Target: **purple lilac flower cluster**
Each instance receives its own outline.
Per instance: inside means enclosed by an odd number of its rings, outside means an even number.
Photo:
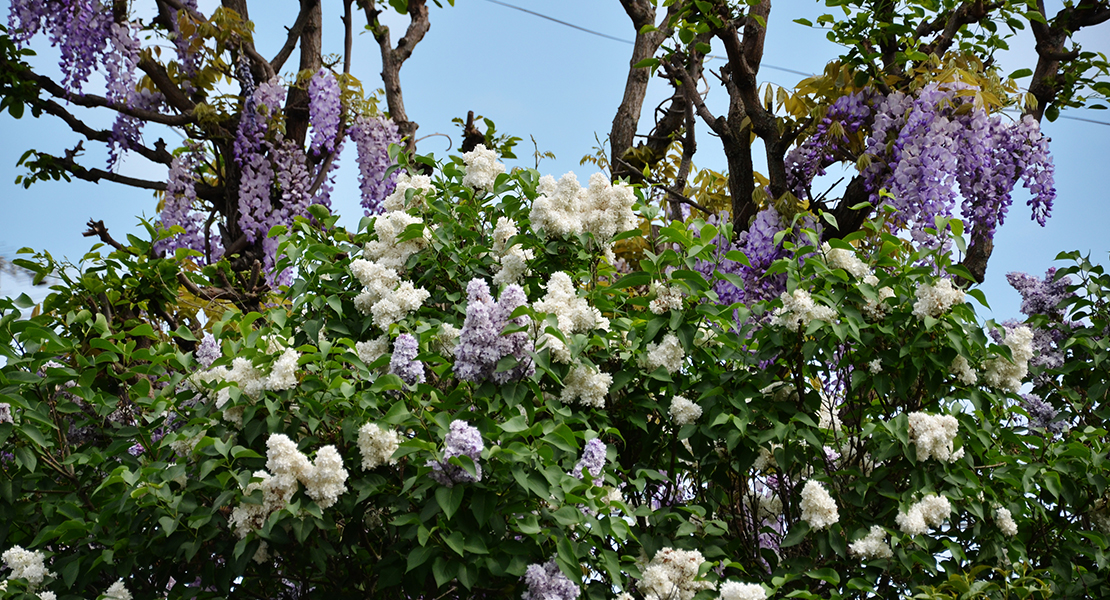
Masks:
[[[584,470],[589,472],[592,477],[596,479],[600,476],[606,461],[606,446],[599,438],[595,438],[588,441],[579,460],[570,474],[578,479],[582,479]]]
[[[365,216],[383,213],[382,202],[395,190],[397,174],[396,170],[386,178],[385,173],[393,163],[388,154],[389,144],[400,144],[400,136],[396,123],[384,117],[371,117],[359,116],[350,129],[350,136],[355,143],[358,151],[358,156],[360,189],[362,194],[361,204],[365,210]]]
[[[218,359],[222,357],[222,352],[218,340],[211,334],[206,331],[195,351],[195,357],[202,368],[207,369]]]
[[[575,600],[580,594],[580,589],[561,572],[553,558],[542,565],[538,564],[529,565],[523,578],[528,588],[522,595],[523,600]]]
[[[480,481],[482,476],[482,470],[479,462],[481,453],[484,449],[484,443],[479,430],[463,420],[455,420],[450,424],[448,433],[445,439],[444,461],[429,461],[426,465],[432,467],[431,477],[437,482],[447,487],[452,487],[457,483],[468,483]],[[467,456],[474,462],[476,474],[472,475],[461,467],[448,462],[451,457]]]
[[[415,359],[419,353],[419,343],[413,335],[405,333],[399,336],[395,341],[390,363],[390,373],[397,375],[408,385],[425,382],[425,371],[423,363]]]
[[[1046,402],[1045,403],[1039,395],[1032,393],[1022,395],[1022,405],[1025,409],[1028,415],[1030,427],[1038,428],[1054,434],[1060,433],[1064,430],[1065,424],[1061,421],[1056,421],[1058,411]]]
[[[466,315],[455,352],[456,360],[454,370],[457,377],[462,380],[480,382],[492,379],[496,383],[502,384],[511,381],[518,381],[535,373],[535,365],[531,358],[534,347],[532,340],[525,330],[502,335],[503,330],[508,326],[523,326],[527,324],[526,317],[509,318],[513,311],[527,303],[527,298],[521,286],[513,284],[506,287],[497,302],[493,300],[487,282],[475,277],[467,286],[468,301]],[[512,368],[497,372],[498,361],[512,355],[518,363]]]
[[[1070,296],[1068,289],[1072,282],[1069,275],[1056,279],[1056,268],[1051,268],[1046,271],[1043,281],[1023,272],[1011,272],[1006,275],[1007,281],[1021,294],[1023,301],[1020,309],[1022,313],[1031,316],[1040,314],[1059,319],[1063,317],[1063,311],[1059,306],[1064,299]]]

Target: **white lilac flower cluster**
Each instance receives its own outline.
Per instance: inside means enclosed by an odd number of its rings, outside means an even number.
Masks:
[[[954,375],[962,383],[966,385],[974,385],[978,382],[978,377],[974,369],[963,355],[957,355],[949,367],[949,372]]]
[[[931,494],[911,506],[907,512],[899,512],[896,518],[896,524],[906,533],[910,535],[920,535],[925,533],[932,527],[938,527],[948,518],[951,512],[951,505],[947,497]]]
[[[572,470],[570,474],[578,479],[582,479],[583,475],[583,471],[588,471],[594,480],[599,477],[607,459],[606,454],[607,447],[600,439],[594,438],[587,442],[580,458]]]
[[[252,400],[257,400],[264,391],[280,391],[290,389],[297,386],[296,369],[300,354],[291,348],[284,348],[273,364],[268,375],[264,375],[249,359],[242,357],[234,358],[230,367],[217,367],[195,373],[190,380],[190,384],[197,388],[202,384],[217,385],[224,382],[236,384],[240,391]],[[208,395],[215,403],[215,407],[223,411],[223,418],[238,426],[242,425],[243,406],[224,408],[230,398],[230,387],[222,386],[214,390],[210,388]],[[271,339],[267,351],[272,354],[281,349],[279,344]]]
[[[693,423],[702,415],[702,408],[697,404],[689,400],[682,396],[675,396],[672,401],[669,411],[670,416],[675,425],[681,426]]]
[[[131,600],[133,599],[132,595],[126,587],[122,579],[119,579],[114,583],[105,591],[104,596],[109,600]]]
[[[720,585],[718,600],[767,600],[766,592],[763,587],[758,584],[736,582],[734,581],[726,581]]]
[[[828,242],[824,242],[821,247],[828,266],[834,269],[842,269],[858,280],[862,280],[869,275],[872,275],[871,269],[861,260],[860,260],[855,252],[841,248],[832,248]]]
[[[641,365],[650,371],[654,371],[661,367],[665,368],[668,373],[674,373],[680,370],[685,356],[685,352],[679,339],[672,333],[667,333],[659,344],[649,343],[646,348],[647,353],[641,359]]]
[[[1010,350],[1013,361],[1008,360],[1004,357],[999,356],[986,360],[984,378],[988,385],[1013,393],[1018,392],[1027,373],[1029,360],[1033,358],[1033,332],[1029,327],[1020,326],[1008,330],[1004,343]]]
[[[825,529],[839,521],[838,507],[832,497],[821,483],[812,479],[807,481],[801,493],[801,519],[807,522],[812,529],[818,530]]]
[[[956,287],[950,278],[942,278],[935,285],[923,284],[918,287],[915,293],[916,301],[913,308],[913,314],[922,319],[929,317],[939,318],[957,304],[963,303],[965,298],[964,291]]]
[[[557,183],[551,175],[542,177],[537,188],[539,196],[533,203],[529,217],[532,227],[546,239],[553,237],[565,238],[585,232],[590,233],[602,247],[607,247],[613,237],[618,233],[637,227],[637,219],[631,208],[635,203],[635,194],[627,184],[619,183],[613,186],[604,174],[596,173],[590,177],[588,190],[581,188],[574,173],[567,173]]]
[[[468,301],[465,318],[454,353],[456,360],[454,366],[455,375],[461,380],[481,382],[491,379],[499,384],[522,379],[535,372],[535,364],[531,357],[533,343],[527,331],[517,331],[506,334],[501,333],[508,326],[522,327],[528,324],[527,316],[509,317],[519,307],[527,303],[526,295],[520,286],[513,284],[506,287],[498,300],[494,301],[487,283],[478,277],[467,284]],[[517,360],[516,365],[509,369],[498,371],[497,366],[502,359],[511,355]]]
[[[363,250],[364,260],[375,262],[386,268],[399,270],[403,270],[409,258],[414,254],[424,249],[431,239],[431,233],[420,218],[398,209],[383,214],[375,218],[374,227],[377,238],[366,243]],[[399,239],[409,227],[416,225],[420,227],[423,234],[403,241]]]
[[[888,313],[888,307],[884,300],[895,296],[893,289],[888,286],[879,287],[879,280],[875,275],[869,274],[863,278],[864,283],[876,288],[878,296],[876,299],[868,299],[863,308],[865,315],[869,318],[876,321],[880,320]]]
[[[423,209],[429,197],[435,194],[435,189],[432,184],[430,175],[410,175],[406,173],[400,173],[396,179],[396,185],[392,193],[385,198],[382,204],[383,209],[390,213],[404,211],[408,209]],[[411,199],[408,191],[412,190]]]
[[[576,401],[580,404],[599,409],[604,409],[607,396],[613,380],[610,374],[601,372],[593,365],[581,363],[575,365],[564,379],[564,388],[559,400],[565,404]]]
[[[953,415],[934,415],[921,412],[915,412],[908,415],[908,431],[910,440],[915,444],[917,453],[917,460],[924,461],[932,458],[940,462],[955,462],[964,456],[963,448],[953,452],[953,441],[957,435],[959,423]]]
[[[356,258],[351,265],[352,271],[364,286],[364,290],[354,300],[356,308],[364,315],[372,315],[374,324],[383,330],[387,330],[389,326],[404,319],[406,315],[419,309],[431,294],[422,288],[416,288],[410,281],[402,280],[394,269],[383,267],[379,264]]]
[[[533,310],[556,316],[559,330],[565,337],[577,333],[585,333],[598,329],[609,331],[610,321],[603,316],[597,308],[590,306],[586,298],[579,298],[572,279],[564,272],[554,272],[545,286],[546,292],[545,297],[533,304]],[[555,336],[545,332],[541,337],[541,347],[549,348],[552,358],[559,362],[569,363],[571,359],[570,351],[565,344]]]
[[[479,462],[481,453],[484,449],[484,443],[478,429],[470,425],[467,421],[455,420],[450,425],[445,440],[444,461],[428,461],[427,466],[432,467],[431,477],[437,482],[449,488],[458,483],[467,483],[480,481],[482,477],[482,470]],[[458,456],[467,456],[474,462],[475,474],[471,474],[463,468],[449,463],[449,459]]]
[[[367,342],[357,342],[355,345],[356,353],[359,359],[368,366],[389,352],[389,337],[383,335]]]
[[[318,450],[315,462],[310,461],[298,448],[296,443],[284,434],[271,434],[267,441],[267,471],[258,471],[253,474],[253,480],[242,492],[247,497],[257,490],[263,491],[263,504],[242,503],[232,511],[229,524],[241,539],[249,533],[262,527],[269,515],[285,507],[298,489],[298,484],[304,485],[306,494],[322,508],[327,508],[335,504],[339,495],[346,491],[345,481],[348,475],[342,464],[342,459],[334,446],[324,446]]]
[[[362,460],[362,470],[370,470],[384,464],[396,464],[397,460],[393,456],[402,440],[400,433],[394,430],[387,430],[374,423],[366,423],[359,430],[358,443]]]
[[[779,296],[784,306],[774,309],[770,323],[774,325],[781,325],[792,331],[804,330],[814,319],[829,322],[834,322],[836,318],[836,311],[829,307],[815,303],[808,291],[798,288],[791,294],[784,292]]]
[[[1018,532],[1017,524],[1013,519],[1010,510],[1004,507],[997,507],[994,513],[994,520],[1000,531],[1005,535],[1011,537],[1015,536]]]
[[[497,176],[505,172],[505,165],[497,161],[497,154],[492,150],[487,149],[484,144],[478,144],[473,150],[462,155],[465,167],[465,173],[462,183],[475,189],[488,191],[492,189]]]
[[[496,271],[493,280],[494,285],[500,286],[519,282],[522,277],[528,273],[528,262],[534,258],[534,252],[530,249],[525,249],[519,244],[508,245],[509,240],[519,233],[517,225],[513,220],[504,216],[500,216],[493,232],[493,252],[497,254],[497,263],[494,267]]]
[[[14,423],[13,418],[11,410],[10,404],[6,403],[0,403],[0,424],[7,423]]]
[[[523,579],[527,587],[522,596],[522,600],[573,600],[579,596],[581,590],[561,572],[554,559],[552,559],[543,564],[531,564],[527,568]]]
[[[55,573],[48,571],[45,566],[45,557],[40,551],[30,551],[16,545],[4,552],[0,557],[11,571],[8,579],[22,579],[26,581],[29,587],[33,588],[41,585],[46,577],[56,577]]]
[[[890,546],[886,541],[887,533],[885,529],[878,525],[872,525],[868,533],[865,537],[853,542],[849,545],[849,549],[852,554],[867,560],[885,559],[893,557],[893,553]]]
[[[681,311],[683,307],[683,294],[680,288],[673,286],[667,286],[654,281],[650,288],[650,293],[656,296],[651,300],[649,306],[651,312],[657,315],[661,315],[673,310]]]
[[[657,552],[648,565],[642,569],[642,578],[636,586],[644,595],[645,600],[690,600],[701,590],[715,588],[715,583],[697,578],[700,566],[705,561],[703,555],[697,550],[684,550],[665,547]]]

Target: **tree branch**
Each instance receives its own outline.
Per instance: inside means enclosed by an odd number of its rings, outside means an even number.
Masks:
[[[270,61],[270,65],[274,72],[280,72],[285,63],[292,53],[297,43],[303,32],[305,25],[308,20],[308,13],[302,9],[298,14],[297,18],[292,26],[288,30],[286,40],[282,47],[272,60]],[[344,0],[348,6],[351,0]]]
[[[430,28],[426,0],[408,0],[408,11],[410,22],[405,34],[398,42],[395,49],[391,45],[389,28],[381,24],[379,18],[381,10],[377,8],[374,2],[364,0],[363,7],[366,15],[368,26],[379,45],[382,59],[382,78],[391,119],[398,125],[400,135],[406,140],[406,151],[411,152],[415,151],[415,132],[419,125],[409,120],[405,110],[399,75],[400,69]]]
[[[130,116],[146,121],[174,127],[180,127],[195,123],[193,114],[165,115],[156,111],[134,108],[114,103],[101,96],[89,94],[71,95],[61,86],[47,76],[38,74],[27,69],[24,73],[27,78],[56,98],[87,108],[107,108],[122,114]]]

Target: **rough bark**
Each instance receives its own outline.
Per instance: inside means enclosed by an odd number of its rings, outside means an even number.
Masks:
[[[404,62],[410,57],[415,47],[423,38],[430,28],[430,24],[426,0],[410,0],[408,4],[409,25],[405,34],[397,43],[396,48],[391,45],[389,28],[381,23],[378,17],[382,11],[370,0],[362,0],[368,26],[380,47],[383,70],[381,74],[390,117],[398,126],[400,135],[405,139],[406,149],[410,153],[415,151],[415,132],[418,127],[417,123],[410,121],[405,110],[399,74]]]
[[[673,32],[669,22],[682,6],[682,1],[672,4],[664,21],[658,29],[643,31],[647,27],[655,25],[657,16],[655,8],[649,0],[620,0],[637,31],[622,100],[613,119],[609,140],[611,153],[610,163],[614,180],[624,178],[637,179],[640,174],[636,167],[625,162],[627,152],[633,145],[651,73],[651,68],[633,68],[636,64],[655,55],[661,45]],[[670,141],[670,137],[681,125],[686,103],[682,100],[683,107],[675,107],[678,118],[665,119],[667,123],[661,137],[667,141],[658,154],[662,155]],[[679,123],[672,128],[670,123]]]
[[[322,13],[320,0],[302,0],[300,9],[305,18],[300,38],[300,57],[298,69],[301,73],[314,73],[322,67],[321,43],[322,37]],[[309,123],[309,98],[307,86],[292,86],[289,90],[284,111],[286,130],[286,137],[303,147],[307,134]]]

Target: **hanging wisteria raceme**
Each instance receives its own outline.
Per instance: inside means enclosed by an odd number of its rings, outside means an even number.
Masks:
[[[213,262],[219,260],[223,253],[222,243],[219,235],[206,230],[208,214],[197,208],[196,173],[201,157],[199,144],[186,139],[185,146],[187,150],[174,157],[169,172],[164,204],[161,216],[161,228],[167,230],[176,225],[184,229],[184,233],[159,241],[155,246],[155,252],[171,253],[180,248],[192,249],[201,252],[203,256],[197,261],[203,264],[208,263],[209,256]]]
[[[1012,200],[1011,193],[1019,177],[1031,194],[1032,217],[1043,226],[1055,197],[1053,165],[1048,153],[1047,141],[1030,115],[1013,124],[972,105],[973,97],[956,95],[965,85],[931,83],[912,95],[896,92],[880,98],[868,90],[842,96],[830,105],[813,135],[786,156],[788,185],[796,197],[811,200],[811,182],[835,162],[857,160],[848,148],[849,136],[869,125],[871,132],[865,142],[866,165],[862,171],[873,206],[888,203],[899,210],[893,218],[919,243],[934,244],[924,229],[934,227],[936,216],[952,217],[957,195],[962,196],[961,214],[968,222],[970,231],[992,236],[997,226],[1002,224]],[[884,188],[893,198],[879,195]]]
[[[383,213],[383,202],[395,189],[397,175],[396,171],[386,176],[386,172],[393,163],[388,154],[389,144],[399,144],[401,140],[397,126],[393,121],[382,116],[370,117],[359,115],[349,129],[349,135],[356,145],[358,156],[361,203],[366,216]]]
[[[8,25],[14,42],[21,47],[40,31],[44,32],[61,54],[59,65],[63,74],[62,86],[72,93],[79,93],[93,71],[103,64],[108,43],[112,37],[113,17],[112,7],[104,5],[100,0],[11,0]]]
[[[285,90],[279,79],[262,84],[246,98],[234,146],[236,157],[241,170],[239,197],[239,224],[249,241],[253,242],[266,236],[271,227],[280,223],[274,220],[270,194],[275,175],[268,153],[274,150],[276,144],[267,137],[269,116],[276,114],[285,98]],[[242,81],[251,82],[249,71]],[[245,83],[244,92],[250,91],[250,86]]]
[[[199,40],[198,28],[192,27],[192,35],[187,35],[181,29],[181,21],[190,19],[189,12],[198,13],[197,0],[185,0],[181,3],[185,9],[177,11],[171,22],[171,31],[170,38],[177,51],[178,65],[180,72],[184,77],[180,84],[182,90],[188,94],[194,92],[196,88],[192,80],[198,72],[198,63],[199,55],[193,45]]]
[[[786,276],[782,274],[767,276],[766,271],[773,262],[788,255],[781,243],[777,245],[774,240],[775,234],[786,229],[779,214],[774,207],[769,207],[757,214],[748,231],[740,233],[730,247],[721,246],[719,237],[714,243],[719,247],[719,256],[716,262],[699,262],[696,269],[710,277],[714,271],[739,276],[744,286],[739,287],[724,279],[718,279],[714,286],[722,304],[732,304],[738,302],[748,304],[776,297],[785,290]],[[750,266],[726,258],[725,254],[731,250],[740,250],[748,258]]]
[[[334,74],[326,68],[322,68],[310,78],[308,89],[309,97],[309,110],[313,131],[309,153],[316,156],[337,151],[337,147],[341,140],[339,135],[342,111],[339,85]]]
[[[811,137],[788,153],[785,159],[787,172],[787,184],[798,199],[812,199],[809,187],[815,177],[824,175],[827,167],[839,160],[854,160],[851,156],[846,154],[849,135],[856,133],[871,119],[871,108],[869,103],[874,94],[869,89],[840,97],[829,106],[825,115],[818,124],[814,133]]]

